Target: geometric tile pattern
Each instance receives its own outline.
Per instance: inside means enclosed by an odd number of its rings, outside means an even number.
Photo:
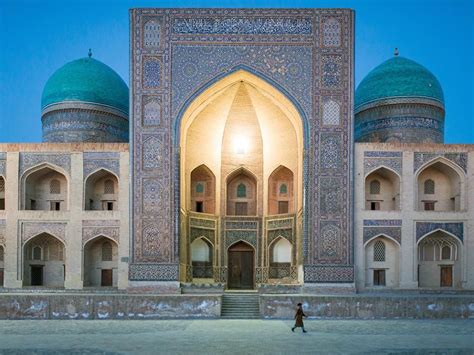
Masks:
[[[416,239],[417,241],[428,233],[440,229],[448,232],[454,235],[463,241],[464,229],[464,224],[461,222],[456,223],[448,222],[416,222]]]
[[[467,168],[468,156],[466,152],[456,153],[458,152],[414,152],[414,173],[423,165],[427,162],[433,160],[438,157],[443,157],[459,166],[467,173]]]

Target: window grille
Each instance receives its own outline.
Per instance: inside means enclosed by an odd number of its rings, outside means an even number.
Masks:
[[[3,178],[0,178],[0,192],[4,192],[5,190],[5,182]]]
[[[102,245],[102,261],[112,261],[112,246],[110,242],[104,242]]]
[[[114,194],[114,182],[110,179],[108,179],[104,181],[104,194]]]
[[[60,181],[56,179],[54,179],[50,181],[50,193],[53,194],[60,194],[61,192]]]
[[[285,184],[281,184],[280,187],[280,194],[287,194],[288,190],[287,185]]]
[[[370,182],[370,194],[380,194],[380,182],[378,180],[374,180]]]
[[[41,247],[37,246],[33,248],[32,259],[35,260],[41,260],[42,252],[42,251]]]
[[[424,182],[424,194],[434,194],[435,192],[435,184],[433,180],[429,179]]]
[[[204,193],[204,184],[202,183],[197,183],[196,186],[196,193]]]
[[[385,243],[384,242],[379,240],[374,245],[374,261],[380,262],[384,262],[386,258],[385,245]]]
[[[240,183],[237,188],[237,197],[239,198],[243,198],[247,197],[246,188],[246,186],[242,183]]]

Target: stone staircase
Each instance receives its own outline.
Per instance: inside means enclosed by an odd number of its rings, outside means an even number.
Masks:
[[[222,297],[221,318],[228,319],[260,319],[259,298],[259,293],[243,293],[237,292],[235,293],[225,292]]]

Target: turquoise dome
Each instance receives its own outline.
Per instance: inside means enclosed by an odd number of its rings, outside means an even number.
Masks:
[[[121,111],[128,116],[129,104],[129,91],[127,85],[115,71],[103,63],[90,57],[86,57],[67,63],[59,69],[50,77],[45,86],[42,94],[41,105],[42,109],[50,105],[67,101],[77,101],[105,105]]]
[[[408,97],[427,98],[432,99],[444,104],[444,95],[440,84],[434,75],[423,66],[409,59],[397,56],[384,62],[371,71],[362,81],[357,88],[355,95],[355,108],[374,101],[390,98],[399,97]]]

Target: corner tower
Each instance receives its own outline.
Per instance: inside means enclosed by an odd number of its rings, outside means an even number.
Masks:
[[[384,62],[371,71],[362,81],[357,88],[355,95],[355,142],[392,142],[415,143],[444,143],[444,119],[445,115],[443,91],[440,84],[434,75],[423,66],[407,58],[399,57],[397,50],[394,57]]]
[[[127,86],[120,76],[108,66],[101,62],[92,58],[89,51],[89,56],[67,63],[56,71],[48,80],[43,90],[41,104],[42,110],[43,142],[128,142],[129,123],[128,119],[129,99],[129,91]]]

